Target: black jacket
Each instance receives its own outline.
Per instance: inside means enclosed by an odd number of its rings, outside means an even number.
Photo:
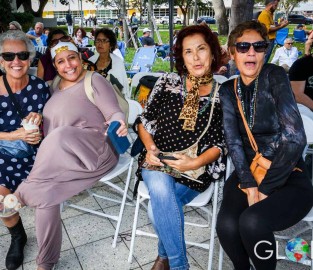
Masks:
[[[252,131],[260,152],[267,158],[271,160],[272,164],[265,177],[258,189],[262,193],[269,195],[284,185],[301,156],[306,144],[306,138],[301,117],[297,107],[289,81],[285,72],[282,68],[272,64],[265,64],[262,69],[259,75],[258,88],[256,99],[255,119]],[[245,188],[258,186],[252,175],[249,167],[255,154],[251,146],[240,115],[234,90],[234,80],[224,82],[220,89],[220,96],[223,113],[223,121],[227,145],[238,176],[241,187]]]

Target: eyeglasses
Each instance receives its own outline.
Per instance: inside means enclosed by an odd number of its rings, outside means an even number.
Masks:
[[[260,53],[265,52],[269,44],[265,41],[260,41],[252,43],[246,42],[238,42],[234,44],[238,53],[247,53],[250,49],[251,45],[252,45],[255,51],[255,52]]]
[[[103,44],[101,43],[107,43],[111,41],[107,38],[103,39],[97,39],[95,40],[95,44],[101,44],[99,43]]]
[[[294,43],[287,43],[285,44],[291,45]]]
[[[56,46],[60,41],[63,42],[72,42],[74,45],[74,43],[71,37],[69,36],[63,36],[63,37],[56,39],[51,40],[50,44],[50,48],[52,48]]]
[[[23,52],[12,53],[14,52],[5,52],[1,53],[2,58],[6,61],[13,61],[15,58],[16,55],[20,61],[21,60],[24,61],[29,59],[30,53],[26,51],[21,51]]]

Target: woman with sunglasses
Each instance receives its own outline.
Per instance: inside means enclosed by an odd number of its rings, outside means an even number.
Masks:
[[[36,232],[39,249],[37,260],[38,270],[50,270],[59,259],[62,240],[62,230],[60,212],[60,204],[69,198],[90,187],[118,163],[118,155],[105,134],[110,121],[118,121],[122,124],[117,131],[117,136],[127,136],[127,129],[125,123],[125,117],[119,106],[115,93],[109,82],[96,72],[93,73],[91,81],[95,103],[91,102],[87,96],[84,84],[84,79],[87,71],[83,69],[81,57],[75,44],[71,42],[65,42],[61,41],[50,49],[54,65],[60,77],[60,81],[53,86],[52,95],[43,112],[44,130],[45,137],[39,149],[32,171],[23,184],[19,186],[15,193],[22,205],[27,205],[36,209]]]
[[[28,75],[28,71],[31,62],[35,54],[35,49],[33,44],[22,31],[16,30],[11,30],[4,33],[0,36],[0,58],[1,68],[4,73],[0,78],[0,140],[9,141],[21,140],[32,146],[35,153],[23,158],[14,157],[4,153],[0,149],[0,195],[4,196],[14,192],[23,180],[26,179],[33,165],[42,134],[38,131],[38,127],[41,123],[41,114],[47,100],[50,96],[49,88],[45,82],[33,76]],[[22,221],[18,213],[8,218],[2,219],[4,224],[8,229],[11,235],[11,244],[6,259],[6,268],[10,270],[16,269],[23,263],[23,251],[27,238]],[[33,121],[37,127],[36,129],[26,130],[21,126],[22,118]],[[12,105],[12,99],[9,95],[10,88],[18,105]]]
[[[116,36],[113,31],[107,28],[103,28],[95,30],[95,44],[97,53],[88,59],[90,62],[88,69],[94,70],[99,73],[106,78],[110,75],[110,79],[111,83],[118,85],[120,90],[125,94],[128,94],[129,86],[127,76],[124,63],[122,59],[113,53],[117,46],[117,41]],[[117,79],[118,83],[115,83]]]
[[[236,169],[227,180],[224,187],[224,196],[217,220],[217,233],[223,248],[231,260],[236,270],[250,270],[250,258],[256,270],[274,270],[276,266],[276,244],[273,232],[287,229],[301,220],[313,206],[313,189],[306,173],[306,168],[302,157],[302,153],[306,144],[306,139],[302,122],[286,73],[283,68],[272,64],[264,64],[265,53],[268,45],[267,31],[263,24],[255,21],[250,21],[238,25],[231,33],[228,41],[231,57],[235,62],[240,73],[238,79],[227,81],[221,86],[220,96],[223,112],[224,129],[229,152]],[[247,126],[251,131],[261,154],[272,162],[262,182],[258,185],[250,170],[250,165],[256,153],[251,147],[243,120],[246,119]],[[239,110],[242,106],[244,119]]]
[[[37,77],[38,77],[44,80],[48,83],[50,84],[54,78],[57,74],[57,73],[54,66],[52,62],[51,51],[50,53],[51,46],[58,42],[61,38],[64,41],[68,41],[72,38],[68,36],[67,36],[65,32],[61,29],[56,29],[52,31],[48,34],[48,35],[47,41],[48,47],[44,55],[39,59],[37,71]]]

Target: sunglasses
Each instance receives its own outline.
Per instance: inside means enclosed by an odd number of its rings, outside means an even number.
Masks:
[[[294,43],[287,43],[285,44],[291,45]]]
[[[95,44],[99,44],[102,43],[100,44],[109,42],[111,41],[107,38],[103,39],[97,39],[95,40]]]
[[[71,37],[69,36],[63,36],[63,37],[56,39],[51,40],[50,44],[50,48],[52,48],[56,46],[59,42],[72,42],[74,45],[74,43]]]
[[[22,51],[22,52],[15,53],[11,52],[5,52],[1,53],[2,58],[6,61],[13,61],[15,58],[16,55],[20,61],[21,60],[24,61],[29,59],[30,53],[26,51]]]
[[[238,42],[234,44],[238,53],[247,53],[250,49],[251,45],[252,45],[256,53],[261,53],[265,52],[268,47],[269,44],[265,41],[259,41],[257,42],[252,43],[246,42]]]

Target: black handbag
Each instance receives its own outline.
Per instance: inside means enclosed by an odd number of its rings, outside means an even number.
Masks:
[[[27,157],[33,155],[35,152],[32,146],[25,142],[26,141],[19,140],[15,140],[11,141],[7,140],[0,140],[0,153],[7,155],[12,157],[21,158]],[[23,115],[21,108],[19,104],[15,98],[6,78],[6,76],[4,73],[3,78],[4,84],[7,90],[12,103],[21,119],[21,120],[24,118]]]

